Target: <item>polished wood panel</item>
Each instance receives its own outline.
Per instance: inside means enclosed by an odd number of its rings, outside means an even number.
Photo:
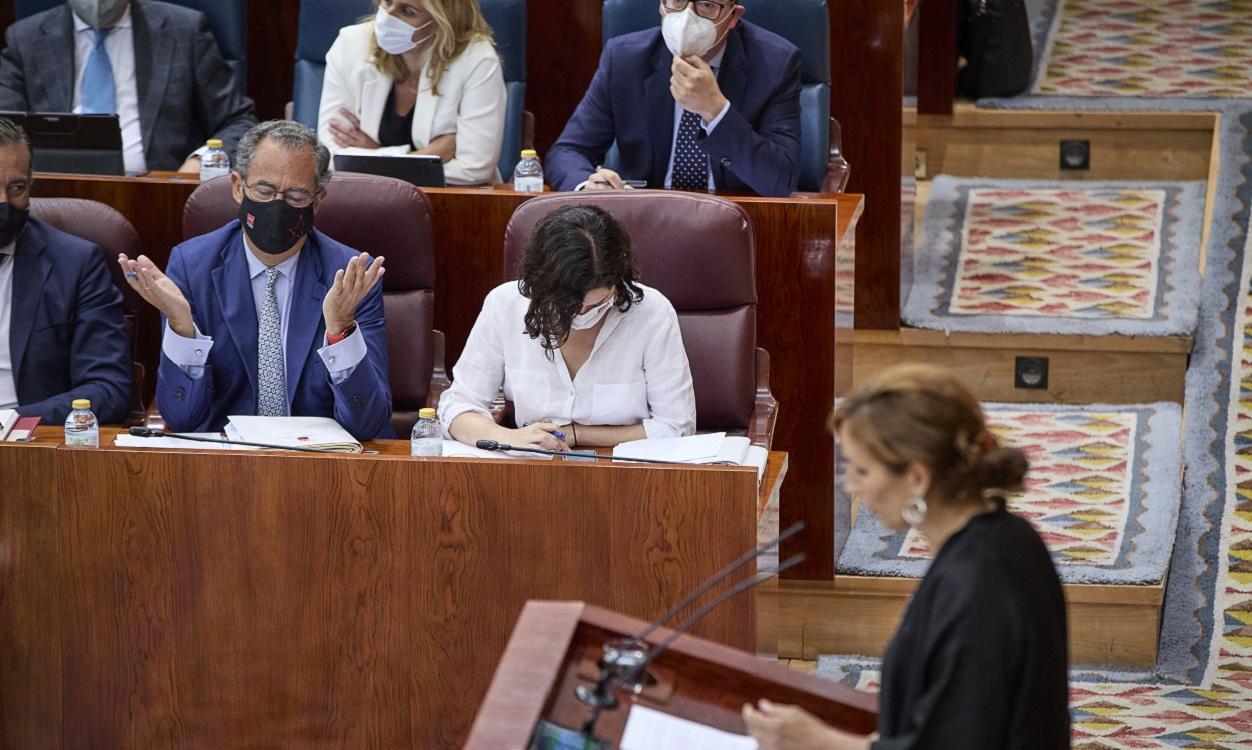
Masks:
[[[259,2],[253,1],[248,6],[247,50],[248,58],[246,91],[255,101],[259,121],[284,118],[286,104],[291,100],[294,81],[294,63],[297,43],[300,0],[265,0]]]
[[[45,434],[36,445],[0,445],[0,475],[9,478],[0,512],[0,667],[0,745],[8,747],[461,746],[522,604],[532,596],[585,600],[650,619],[756,541],[757,485],[753,470],[727,467],[664,467],[534,461],[415,459],[400,455],[355,456],[55,447]],[[745,650],[755,648],[755,599],[739,596],[696,628],[704,636]]]
[[[758,343],[772,354],[771,387],[781,406],[774,445],[794,456],[793,472],[782,493],[782,524],[804,519],[809,529],[786,552],[804,551],[808,559],[789,574],[798,578],[827,579],[833,574],[833,449],[824,424],[836,393],[835,338],[836,250],[841,242],[852,245],[866,204],[863,195],[800,195],[789,199],[725,196],[743,207],[753,222],[757,240]],[[432,205],[435,227],[436,283],[435,326],[447,334],[447,363],[455,364],[488,291],[503,281],[503,239],[508,220],[518,205],[534,196],[502,187],[426,189]],[[164,267],[171,248],[181,240],[182,204],[195,186],[194,181],[153,178],[90,177],[39,174],[35,195],[90,198],[114,205],[136,225],[154,261]],[[141,362],[154,373],[159,355],[159,321],[153,309],[141,310]],[[855,257],[858,285],[862,257]],[[867,292],[856,297],[873,299],[875,293]]]
[[[475,722],[466,748],[478,750],[525,746],[539,717],[566,727],[581,727],[590,710],[575,698],[575,687],[591,684],[598,674],[592,665],[601,657],[604,642],[639,633],[645,623],[578,602],[527,602]],[[730,732],[745,733],[740,708],[763,697],[781,704],[799,705],[836,728],[863,735],[875,730],[877,697],[689,636],[679,637],[648,669],[660,685],[636,696],[619,690],[620,707],[600,713],[595,736],[619,745],[630,706],[641,705]],[[659,631],[647,639],[654,644],[666,638],[670,631]]]

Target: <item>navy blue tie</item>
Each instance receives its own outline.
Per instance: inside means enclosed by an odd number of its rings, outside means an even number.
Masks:
[[[82,82],[81,101],[81,110],[83,114],[116,114],[114,75],[111,62],[105,44],[106,38],[113,28],[95,30],[96,37],[92,52],[87,63]]]
[[[689,190],[707,190],[709,185],[708,172],[708,155],[699,147],[697,137],[702,127],[700,115],[684,110],[682,114],[674,149],[673,168],[671,178],[671,186],[676,189]]]

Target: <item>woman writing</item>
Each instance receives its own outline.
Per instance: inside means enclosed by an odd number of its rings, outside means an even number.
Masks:
[[[763,750],[905,749],[1069,748],[1066,611],[1060,583],[1045,545],[1027,521],[1006,511],[1004,500],[988,491],[1020,489],[1028,466],[1022,451],[999,446],[987,429],[978,401],[948,372],[928,366],[900,366],[886,370],[862,385],[834,411],[831,422],[848,467],[847,489],[893,532],[912,526],[925,537],[935,554],[883,658],[878,735],[858,738],[830,728],[799,708],[762,702],[743,707],[745,722]]]
[[[492,42],[492,32],[479,11],[476,0],[375,0],[376,14],[365,22],[342,29],[326,57],[326,69],[319,114],[319,138],[334,154],[345,151],[400,155],[411,153],[437,155],[442,159],[448,184],[480,184],[500,181],[496,169],[503,137],[506,95],[500,61]]]
[[[640,284],[629,237],[617,221],[598,207],[582,205],[557,209],[539,222],[531,234],[523,255],[519,281],[502,284],[489,293],[454,371],[452,386],[442,396],[439,408],[441,422],[454,439],[471,445],[482,439],[562,451],[572,446],[611,446],[629,440],[690,435],[695,429],[695,400],[689,366],[674,308],[660,292]],[[500,388],[513,406],[518,429],[506,429],[494,421],[489,409]]]

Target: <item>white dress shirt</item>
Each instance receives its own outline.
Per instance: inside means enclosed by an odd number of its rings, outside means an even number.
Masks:
[[[692,378],[675,311],[660,291],[640,285],[645,297],[624,313],[610,307],[588,358],[573,380],[558,348],[550,361],[540,342],[525,333],[523,319],[529,304],[514,282],[508,282],[490,291],[453,373],[453,385],[440,397],[439,418],[446,429],[462,413],[475,412],[490,419],[490,406],[502,386],[507,400],[512,401],[517,425],[546,422],[620,426],[642,423],[648,438],[691,435],[696,427],[696,412]]]
[[[212,338],[204,335],[196,327],[195,338],[184,337],[172,330],[167,323],[162,342],[162,353],[194,380],[202,377],[213,343]],[[337,385],[348,379],[367,353],[366,338],[357,331],[336,344],[324,346],[317,351],[326,366],[333,383]],[[290,305],[301,252],[277,265],[279,276],[275,283],[275,291],[281,318],[281,336],[285,357],[290,355],[287,348]],[[252,294],[259,321],[266,295],[265,264],[245,247],[244,251],[248,266]]]
[[[105,39],[105,47],[112,66],[115,88],[115,104],[119,118],[123,144],[124,168],[129,173],[141,173],[147,170],[140,118],[136,71],[132,15],[130,5]],[[72,113],[82,114],[82,86],[86,68],[96,42],[96,30],[76,15],[72,13],[75,32],[75,62],[76,70]]]
[[[15,380],[11,356],[10,335],[16,238],[8,244],[0,248],[0,409],[14,408],[18,405]]]

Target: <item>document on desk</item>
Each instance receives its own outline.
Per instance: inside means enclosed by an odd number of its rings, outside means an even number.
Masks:
[[[614,455],[687,463],[720,463],[756,467],[758,474],[758,483],[762,479],[768,454],[764,448],[752,445],[747,437],[729,436],[722,432],[684,437],[636,440],[620,444],[614,448]]]
[[[288,447],[313,448],[332,452],[351,453],[363,453],[363,445],[332,418],[320,417],[268,417],[244,415],[231,415],[228,419],[225,431],[228,439]]]
[[[258,450],[251,446],[196,442],[168,437],[141,437],[122,433],[115,436],[115,445],[119,447],[136,448],[147,448],[209,450],[245,451]],[[192,437],[207,438],[215,440],[223,440],[222,433],[210,432],[212,433],[179,433]]]
[[[635,704],[631,708],[620,745],[621,750],[756,750],[759,744],[750,737],[721,730]]]
[[[552,456],[509,451],[487,451],[453,440],[443,440],[442,457],[451,457],[495,459],[517,459],[550,460]]]

